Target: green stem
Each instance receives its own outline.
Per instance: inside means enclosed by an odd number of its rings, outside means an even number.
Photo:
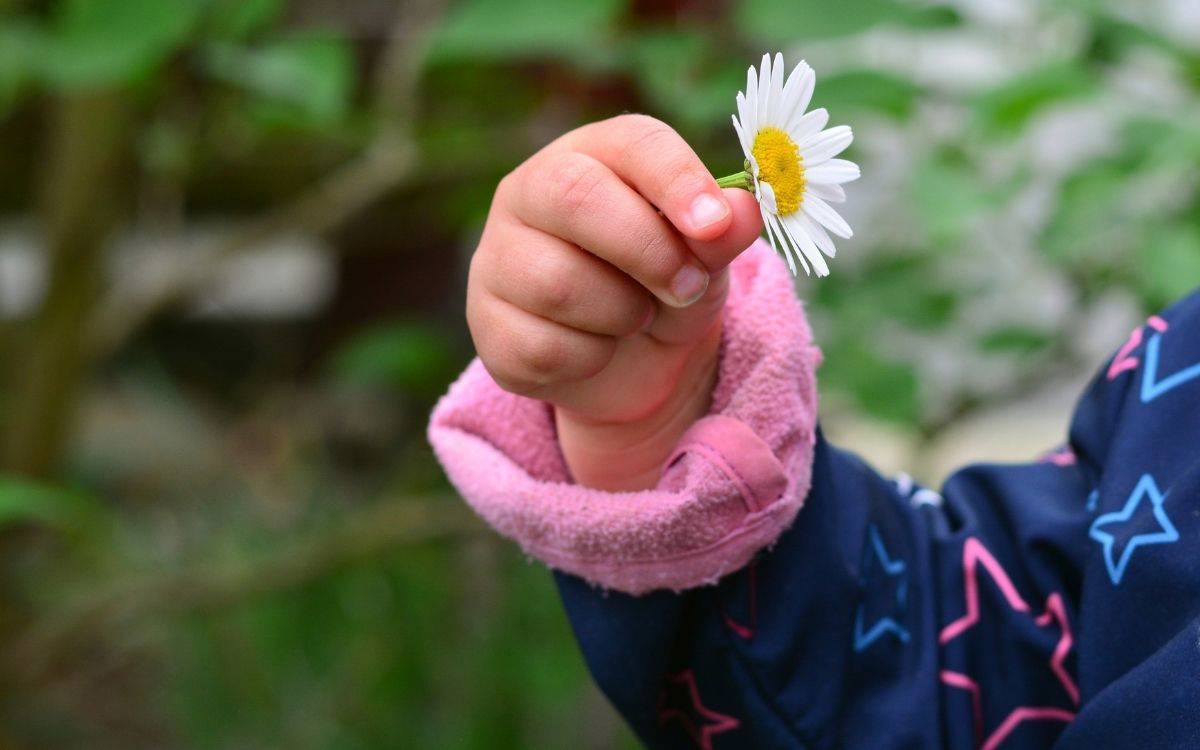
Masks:
[[[735,174],[717,178],[716,183],[723,188],[740,188],[748,191],[753,192],[753,183],[750,174],[746,171],[742,171]]]

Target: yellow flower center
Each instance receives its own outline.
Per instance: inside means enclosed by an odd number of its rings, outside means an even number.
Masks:
[[[758,132],[753,143],[752,153],[759,167],[758,179],[769,183],[775,195],[778,215],[785,216],[797,211],[802,203],[805,187],[803,160],[796,143],[783,130],[773,127],[765,127]]]

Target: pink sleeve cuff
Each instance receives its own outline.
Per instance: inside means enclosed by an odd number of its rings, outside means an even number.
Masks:
[[[785,265],[761,239],[733,262],[718,374],[711,413],[691,427],[680,440],[656,489],[634,492],[607,492],[573,485],[558,446],[549,405],[504,392],[476,359],[434,409],[428,439],[452,482],[482,518],[538,560],[602,586],[636,594],[658,589],[680,590],[712,582],[746,564],[756,552],[772,543],[791,524],[810,487],[816,416],[815,369],[820,359]]]

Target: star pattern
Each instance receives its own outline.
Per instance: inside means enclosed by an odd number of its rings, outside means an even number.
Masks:
[[[1179,540],[1179,533],[1164,509],[1166,497],[1160,490],[1152,475],[1143,474],[1121,511],[1104,514],[1095,519],[1089,530],[1089,536],[1100,544],[1109,576],[1114,585],[1120,585],[1134,554],[1138,548],[1149,545],[1174,543]],[[1128,524],[1135,526],[1131,522],[1145,499],[1149,501],[1158,529],[1154,531],[1135,534],[1129,537],[1120,554],[1116,555],[1117,535],[1112,532]]]
[[[688,669],[673,675],[668,675],[659,704],[659,724],[664,725],[674,721],[678,723],[701,750],[712,750],[712,736],[733,730],[740,726],[740,722],[735,718],[715,711],[704,706],[700,697],[693,671]]]
[[[1139,364],[1138,358],[1132,356],[1132,352],[1141,344],[1144,336],[1143,327],[1139,326],[1132,331],[1129,337],[1114,357],[1107,372],[1107,379],[1111,381],[1124,372],[1136,369]],[[1165,332],[1169,328],[1168,323],[1156,314],[1147,320],[1146,325],[1152,328],[1159,333]]]
[[[1189,382],[1200,378],[1200,362],[1195,363],[1158,381],[1158,373],[1161,345],[1163,334],[1159,332],[1152,336],[1147,342],[1145,352],[1145,365],[1142,378],[1140,396],[1143,403],[1147,403]]]
[[[861,585],[869,592],[880,583],[870,573],[876,569],[882,572],[884,580],[896,579],[896,591],[894,599],[895,616],[889,615],[880,617],[868,628],[865,624],[865,602],[860,602],[856,613],[854,633],[854,650],[861,653],[885,635],[891,635],[902,643],[909,643],[910,633],[899,621],[907,602],[907,584],[906,565],[903,560],[890,558],[877,527],[871,525],[868,529],[868,542],[865,546]]]
[[[986,547],[977,538],[971,537],[964,542],[963,553],[965,614],[944,627],[939,635],[939,643],[943,646],[971,631],[980,621],[978,570],[982,567],[1000,591],[1005,602],[1012,611],[1031,617],[1031,607],[1020,595],[1006,572]],[[951,687],[964,690],[970,694],[973,709],[976,744],[983,750],[995,750],[1021,724],[1030,721],[1073,721],[1074,711],[1057,706],[1018,706],[1012,709],[1001,723],[985,734],[984,719],[984,695],[979,682],[964,673],[946,669],[940,673],[941,682]],[[1038,627],[1056,626],[1060,635],[1048,661],[1049,669],[1071,703],[1078,706],[1080,698],[1078,687],[1066,668],[1065,662],[1074,641],[1061,595],[1054,592],[1047,597],[1044,612],[1033,620]]]

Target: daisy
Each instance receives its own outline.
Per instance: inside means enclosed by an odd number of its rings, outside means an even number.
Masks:
[[[845,202],[842,184],[857,179],[861,172],[855,163],[834,157],[852,143],[852,129],[846,125],[825,129],[829,115],[823,107],[806,113],[815,85],[815,75],[811,67],[801,60],[784,82],[784,61],[780,53],[773,59],[764,54],[760,68],[749,67],[746,91],[736,95],[738,113],[732,120],[747,161],[745,172],[717,180],[722,186],[752,189],[757,198],[768,238],[774,248],[784,256],[795,275],[797,259],[806,272],[824,276],[830,273],[823,254],[834,258],[836,250],[829,233],[845,238],[853,236],[850,226],[829,204]]]

